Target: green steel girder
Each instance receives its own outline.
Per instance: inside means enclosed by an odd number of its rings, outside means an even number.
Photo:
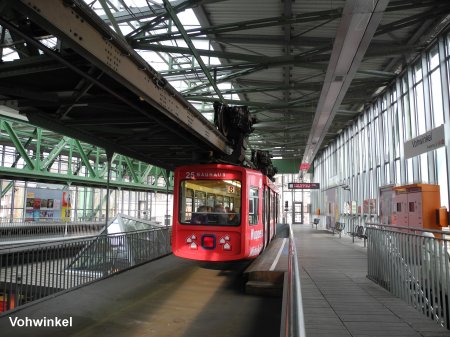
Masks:
[[[240,60],[251,62],[262,62],[260,61],[266,57],[260,55],[244,54],[243,53],[225,52],[212,50],[200,49],[195,49],[200,56],[204,56],[222,58]],[[154,51],[169,53],[174,53],[178,54],[191,55],[193,54],[191,49],[189,48],[174,46],[155,44],[136,42],[131,44],[134,49]]]
[[[399,0],[395,1],[390,1],[385,11],[386,12],[401,11],[415,9],[422,7],[430,7],[438,5],[439,5],[446,2],[438,0],[423,0],[419,1],[403,0]]]
[[[136,174],[130,159],[129,157],[124,157],[126,163],[129,169],[130,175],[131,176],[134,183],[138,183],[139,181],[139,179]]]
[[[48,170],[51,166],[54,161],[60,154],[70,139],[68,138],[70,137],[63,137],[60,142],[56,145],[47,157],[42,162],[40,168],[42,170]]]
[[[49,172],[34,171],[30,171],[14,168],[0,167],[0,175],[4,178],[19,180],[25,180],[38,181],[85,186],[92,186],[105,188],[107,187],[107,183],[106,179],[86,177],[82,176],[62,174]],[[145,191],[154,190],[164,192],[166,191],[166,187],[158,187],[157,185],[141,184],[130,182],[126,182],[111,180],[109,184],[111,188],[118,188],[132,190],[138,190]],[[169,192],[173,189],[169,188]]]
[[[26,164],[27,169],[35,170],[35,166],[32,160],[31,160],[26,152],[26,150],[23,146],[17,135],[11,126],[8,121],[2,121],[2,127],[7,133],[16,148],[17,151],[24,160]]]
[[[151,20],[146,22],[140,27],[127,34],[127,39],[131,39],[136,38],[142,36],[145,32],[150,31],[157,25],[169,17],[166,9],[161,7],[151,6],[150,10],[152,14],[148,17],[156,16]],[[178,13],[183,11],[189,8],[210,3],[220,2],[226,0],[184,0],[180,1],[176,1],[172,3],[173,12]],[[136,13],[139,17],[145,10],[143,9],[139,11],[141,13]],[[129,20],[133,20],[138,16],[134,15]],[[115,16],[120,15],[119,13],[115,13]],[[119,22],[123,22],[123,18],[121,21],[115,21]]]
[[[117,23],[128,23],[129,21],[146,19],[155,17],[155,16],[166,13],[164,9],[155,8],[153,7],[149,8],[149,6],[138,7],[128,8],[124,10],[120,10],[114,13],[113,14],[114,18]],[[100,17],[106,24],[110,24],[110,21],[107,15],[100,15]]]
[[[187,33],[183,25],[178,18],[176,13],[170,4],[168,0],[163,0],[164,6],[178,29],[182,37],[188,46],[191,52],[200,66],[203,72],[207,78],[210,84],[219,98],[222,103],[224,99],[218,87],[216,82],[211,75],[206,65],[203,61],[200,55],[197,51],[195,47]]]
[[[106,176],[107,176],[108,172],[108,165],[104,165],[102,169],[100,171],[99,169],[98,177],[102,178]],[[112,156],[111,160],[111,164],[118,158],[119,154],[115,153]],[[149,165],[150,167],[153,165]]]
[[[431,6],[431,8],[427,11],[413,15],[411,15],[405,18],[388,23],[389,24],[380,25],[376,31],[374,36],[378,36],[413,25],[419,24],[423,24],[426,20],[433,19],[443,13],[448,12],[450,5],[449,1],[427,1],[422,5],[425,7]],[[403,10],[400,5],[397,10]],[[418,8],[415,4],[413,8]],[[392,11],[396,9],[391,8]],[[389,7],[386,8],[389,9]]]
[[[239,31],[258,28],[262,28],[274,26],[281,26],[289,24],[303,23],[306,22],[327,20],[340,18],[342,14],[342,8],[338,8],[336,9],[305,13],[294,15],[291,17],[279,16],[255,20],[251,20],[202,28],[197,28],[186,30],[187,36],[190,38],[203,35],[228,33],[234,31]],[[183,38],[181,32],[173,32],[171,33],[165,33],[142,37],[136,37],[136,41],[158,42]]]
[[[91,176],[95,178],[96,176],[96,174],[90,163],[88,158],[85,153],[81,144],[80,141],[76,140],[75,139],[75,144],[77,147],[82,160],[85,166],[88,170]]]
[[[149,177],[151,170],[152,172],[153,166],[149,165],[148,165],[145,169],[141,176],[139,182],[142,184],[145,180],[146,182],[148,175]]]
[[[32,135],[31,138],[30,136],[26,142],[25,142],[24,146],[25,150],[31,143],[33,139]],[[16,167],[16,166],[19,161],[21,157],[20,155],[18,156],[17,157],[12,165],[12,167]],[[35,135],[37,135],[37,129],[35,129],[33,133]]]
[[[107,176],[108,168],[105,151],[101,148],[90,145],[68,137],[64,137],[21,121],[4,116],[0,116],[0,128],[6,132],[8,136],[0,135],[0,151],[3,145],[13,147],[16,153],[12,164],[0,165],[0,174],[3,179],[45,181],[67,184],[103,187],[107,187]],[[111,188],[117,188],[147,191],[151,190],[164,192],[173,190],[173,180],[167,179],[165,171],[158,167],[128,158],[120,154],[114,153],[111,160],[112,165],[116,165],[117,178],[110,181]],[[78,169],[72,172],[72,165],[68,165],[67,173],[48,172],[54,162],[62,155],[67,156],[70,164],[78,160],[80,164]],[[165,181],[170,181],[168,186],[158,186],[158,178],[163,176]],[[12,181],[2,189],[2,198],[13,186]],[[88,177],[78,175],[83,165],[88,170]],[[132,178],[131,182],[123,181],[123,175],[127,171]],[[23,168],[17,168],[16,165],[21,157],[25,162]],[[147,183],[149,175],[155,177],[151,183]],[[26,153],[31,150],[34,152],[32,158]],[[91,165],[90,161],[95,163],[95,170]],[[43,152],[48,153],[41,159]],[[124,165],[127,165],[127,170],[124,170]]]
[[[263,102],[247,101],[239,100],[225,99],[224,102],[228,104],[239,105],[245,105],[251,107],[256,107],[261,108],[266,110],[277,109],[283,109],[287,108],[292,109],[301,107],[310,106],[312,101],[317,100],[317,96],[302,100],[298,100],[287,102],[282,101],[270,102]],[[218,99],[212,97],[198,96],[190,96],[189,99],[190,101],[203,102],[208,102],[212,103]]]
[[[215,82],[218,83],[226,82],[238,78],[263,70],[273,67],[280,67],[288,65],[296,66],[301,65],[307,66],[308,68],[315,69],[325,70],[326,66],[324,62],[328,62],[330,55],[328,54],[320,54],[322,51],[317,51],[318,54],[310,52],[296,55],[277,57],[273,57],[268,61],[257,64],[249,64],[247,69],[240,70],[224,76],[217,79]],[[185,94],[191,92],[195,92],[208,87],[207,83],[186,89],[181,93]]]
[[[285,85],[280,83],[280,85],[266,86],[260,86],[241,88],[235,88],[227,90],[221,90],[224,95],[234,94],[253,93],[259,92],[280,91],[291,89],[310,91],[320,91],[322,86],[320,82],[293,82],[289,85]],[[193,96],[210,96],[214,94],[212,91],[202,91],[204,92],[199,92],[192,95]],[[183,97],[190,99],[191,94],[187,94]]]
[[[98,0],[102,6],[102,7],[105,12],[105,13],[110,21],[110,22],[114,28],[115,32],[120,36],[123,38],[124,37],[117,22],[114,17],[110,9],[106,0]]]

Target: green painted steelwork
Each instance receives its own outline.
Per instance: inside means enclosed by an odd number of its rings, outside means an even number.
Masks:
[[[301,159],[272,159],[273,165],[278,169],[278,173],[283,174],[292,174],[299,173],[300,163],[301,165]],[[311,164],[311,167],[308,173],[313,173],[313,167]]]
[[[240,31],[258,28],[263,28],[291,24],[326,20],[329,19],[338,19],[342,14],[342,8],[336,8],[336,9],[305,13],[294,15],[291,17],[285,17],[283,16],[237,22],[207,27],[198,28],[186,30],[186,33],[189,38],[204,35],[222,34],[236,31]],[[135,38],[136,40],[150,42],[159,42],[168,40],[172,40],[182,37],[182,32],[172,32],[150,35],[143,37],[140,36]]]
[[[28,169],[34,170],[35,168],[34,164],[31,159],[27,156],[26,150],[23,146],[16,133],[11,126],[9,122],[3,121],[2,124],[2,128],[6,131],[9,136],[15,147],[17,152],[19,153],[26,163]]]
[[[62,136],[34,126],[26,122],[7,117],[1,115],[0,120],[0,174],[3,179],[9,179],[13,180],[2,189],[1,194],[2,198],[12,188],[14,180],[43,181],[84,186],[106,187],[108,169],[105,149],[84,143],[72,138]],[[165,170],[155,166],[135,160],[117,153],[113,153],[111,163],[112,177],[109,186],[114,189],[118,188],[132,190],[164,192],[173,190],[173,173],[167,174]],[[165,180],[163,185],[160,180],[161,176]]]
[[[176,14],[176,13],[170,4],[168,0],[163,0],[164,6],[178,29],[179,32],[188,46],[190,50],[193,55],[207,78],[209,83],[213,88],[215,92],[219,98],[221,102],[224,102],[224,98],[219,89],[216,82],[211,75],[208,70],[200,55],[197,51],[194,45]]]

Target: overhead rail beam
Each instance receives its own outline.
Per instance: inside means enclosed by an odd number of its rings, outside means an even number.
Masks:
[[[207,151],[214,151],[225,154],[230,154],[232,150],[225,139],[210,122],[185,99],[153,69],[131,48],[93,13],[88,6],[81,1],[26,0],[9,3],[10,6],[50,33],[62,40],[65,46],[69,45],[77,53],[118,83],[133,93],[136,97],[125,96],[121,94],[117,95],[117,87],[112,91],[102,82],[104,78],[98,80],[64,59],[62,56],[40,44],[33,37],[21,32],[28,44],[36,45],[46,53],[108,93],[144,117],[148,118],[149,122],[156,122],[158,126],[169,129],[173,133],[177,133],[178,138],[184,138],[184,144],[191,142],[195,150],[203,148]],[[58,131],[64,130],[69,132],[70,128],[64,125],[64,121],[55,119],[50,115],[35,111],[29,115],[34,118],[33,123],[42,117],[42,125],[49,129],[57,123],[60,127]],[[120,152],[143,161],[151,162],[138,152],[134,155],[122,150],[120,144],[109,144]],[[98,145],[109,145],[106,139],[96,141],[94,133],[82,139]],[[2,17],[0,23],[3,27],[20,33],[20,29]],[[151,158],[157,166],[164,166],[164,163],[156,158]],[[79,134],[83,134],[83,130],[79,130]],[[67,133],[74,138],[74,134]]]
[[[344,8],[342,17],[336,35],[335,41],[325,77],[324,83],[317,106],[314,119],[303,158],[303,162],[311,163],[320,147],[322,142],[326,135],[353,79],[368,47],[379,25],[389,1],[387,0],[368,1],[364,0],[347,0]]]

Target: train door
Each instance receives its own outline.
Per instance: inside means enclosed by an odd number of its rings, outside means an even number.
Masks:
[[[295,202],[294,201],[292,210],[293,210],[292,218],[293,220],[293,224],[303,224],[303,202]]]

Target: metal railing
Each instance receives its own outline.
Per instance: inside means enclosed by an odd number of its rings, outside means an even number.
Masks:
[[[29,223],[24,223],[17,225],[8,226],[4,225],[0,227],[0,245],[4,242],[17,242],[31,240],[29,239],[36,240],[54,238],[61,238],[69,236],[92,236],[98,234],[105,226],[105,222],[81,222],[77,223],[59,222],[41,223],[31,222]]]
[[[19,227],[24,225],[37,224],[49,224],[72,223],[76,224],[83,223],[100,223],[105,222],[106,218],[103,214],[103,216],[71,216],[69,220],[66,221],[60,218],[42,218],[38,220],[30,220],[30,218],[0,218],[0,228],[7,227]],[[149,216],[139,216],[135,213],[133,217],[141,218],[144,220],[149,220],[156,221],[169,226],[172,224],[172,220],[171,215]],[[117,213],[112,213],[108,216],[111,218],[117,215]],[[138,212],[131,212],[136,213]]]
[[[288,270],[285,275],[283,291],[282,313],[281,320],[280,337],[305,337],[305,327],[301,289],[300,280],[300,272],[298,264],[298,258],[295,241],[293,233],[292,227],[289,223],[289,245],[288,266]]]
[[[166,255],[171,252],[169,232],[169,228],[163,228],[100,236],[46,243],[38,247],[34,244],[27,249],[22,247],[20,251],[12,249],[0,248],[0,311],[7,311],[30,302],[64,290],[83,285],[108,276],[112,274]]]
[[[47,225],[60,224],[71,223],[75,224],[96,223],[105,223],[105,219],[93,219],[85,220],[79,219],[76,221],[65,221],[59,218],[42,220],[37,221],[26,219],[18,218],[13,219],[9,220],[2,219],[0,222],[0,229],[3,228],[20,227],[32,225]]]
[[[379,284],[414,307],[420,312],[446,328],[450,329],[449,314],[450,270],[450,240],[446,238],[446,232],[425,229],[377,225],[367,226],[368,244],[368,278]]]

